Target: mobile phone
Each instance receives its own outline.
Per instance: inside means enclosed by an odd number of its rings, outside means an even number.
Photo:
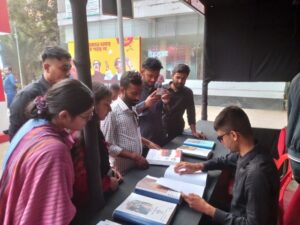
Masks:
[[[164,88],[157,88],[156,91],[156,95],[159,96],[163,95],[164,93]]]

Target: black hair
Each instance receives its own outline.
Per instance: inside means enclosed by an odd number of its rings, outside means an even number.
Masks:
[[[117,83],[115,83],[110,86],[110,90],[115,91],[119,91],[120,89],[120,85]]]
[[[238,132],[244,136],[246,137],[251,136],[253,135],[251,125],[248,117],[246,113],[240,108],[236,106],[228,106],[221,111],[216,118],[214,122],[214,128],[217,132],[217,130],[222,130],[226,132],[234,131]]]
[[[45,48],[43,53],[42,54],[42,59],[43,63],[46,59],[59,59],[57,60],[66,59],[71,59],[71,56],[69,52],[62,48],[57,46],[53,46],[51,47],[47,47]]]
[[[127,71],[122,74],[120,82],[120,86],[124,88],[128,88],[128,87],[130,84],[137,85],[141,86],[142,85],[142,81],[140,73],[135,71]]]
[[[148,58],[143,62],[142,67],[144,69],[154,71],[158,71],[162,69],[163,67],[160,61],[156,58],[150,58],[152,57]]]
[[[176,73],[181,73],[189,75],[190,71],[190,69],[188,65],[184,64],[179,64],[175,66],[172,72],[172,76],[173,75]]]
[[[73,79],[65,79],[55,84],[48,90],[43,99],[38,101],[38,97],[28,106],[27,111],[29,113],[29,117],[34,118],[43,118],[49,120],[49,121],[59,114],[61,111],[65,110],[73,117],[74,117],[86,111],[93,106],[94,102],[94,96],[91,90],[85,85],[81,82],[77,80]]]
[[[111,91],[108,87],[103,84],[99,82],[93,82],[92,85],[92,90],[94,94],[95,103],[99,102],[100,101],[106,97],[108,97],[112,96],[112,92]]]

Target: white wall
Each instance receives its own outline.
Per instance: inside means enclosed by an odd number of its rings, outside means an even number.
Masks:
[[[133,0],[134,14],[134,18],[151,18],[181,14],[190,13],[194,12],[194,11],[178,0],[143,0],[135,1]],[[66,17],[66,13],[63,11],[65,10],[64,5],[64,0],[58,0],[58,10],[57,17],[59,26],[72,25],[72,19]],[[102,15],[101,4],[100,5],[100,15],[88,16],[88,22],[106,20],[117,18],[114,16],[110,16]]]
[[[208,96],[215,96],[238,97],[261,98],[274,99],[284,99],[285,85],[287,84],[284,82],[228,82],[210,82],[208,86]],[[202,80],[187,80],[186,86],[192,89],[195,95],[202,95]],[[167,83],[171,80],[166,80]]]

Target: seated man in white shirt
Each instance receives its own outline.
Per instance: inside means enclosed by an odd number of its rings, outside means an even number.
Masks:
[[[130,71],[123,74],[120,81],[120,89],[121,93],[119,98],[111,104],[112,110],[100,126],[108,143],[110,143],[109,150],[109,154],[112,156],[111,159],[112,166],[116,167],[122,174],[126,173],[130,169],[136,167],[143,169],[148,169],[148,162],[142,155],[142,144],[143,144],[150,148],[158,148],[160,147],[148,140],[141,137],[140,129],[138,121],[138,117],[133,107],[139,102],[142,88],[142,82],[140,74],[137,72]]]

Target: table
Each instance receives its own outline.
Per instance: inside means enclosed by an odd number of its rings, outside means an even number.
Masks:
[[[96,224],[98,221],[108,219],[112,220],[112,213],[115,208],[123,202],[134,189],[137,182],[147,175],[151,175],[157,177],[162,177],[166,168],[162,166],[150,166],[150,168],[146,170],[134,170],[130,171],[126,174],[124,178],[124,182],[120,185],[118,190],[109,200],[107,204],[92,220],[92,224]],[[179,225],[186,224],[188,217],[189,225],[198,225],[201,219],[202,214],[195,211],[189,208],[187,204],[183,202],[179,205],[173,218],[171,224],[175,225]],[[218,142],[216,138],[216,133],[214,132],[212,122],[204,121],[199,121],[196,125],[198,129],[202,130],[205,134],[209,140],[213,140],[217,143],[213,151],[213,157],[217,157],[225,155],[227,152],[223,145]],[[211,197],[221,172],[219,171],[209,171],[208,176],[207,182],[203,197],[209,201]],[[171,142],[164,146],[164,147],[169,149],[173,149],[181,145],[186,138],[191,137],[186,135],[182,135],[175,138]],[[199,159],[184,156],[183,161],[195,162],[199,161]],[[122,222],[123,225],[127,223]]]

